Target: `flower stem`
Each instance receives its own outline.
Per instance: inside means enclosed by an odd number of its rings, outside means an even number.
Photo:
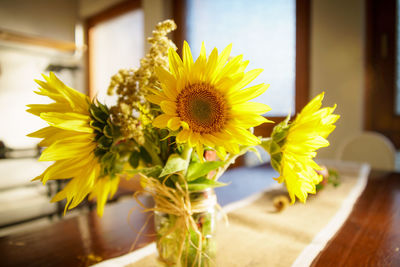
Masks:
[[[192,153],[192,148],[186,144],[185,144],[183,148],[183,150],[181,156],[186,161],[187,165],[183,172],[184,176],[186,177],[187,172],[191,157]]]
[[[248,152],[248,150],[252,147],[245,147],[241,149],[241,151],[237,154],[230,154],[227,159],[225,164],[220,168],[218,170],[215,176],[214,180],[217,181],[228,168],[229,166],[235,162],[236,158],[237,158],[242,155]]]
[[[143,145],[143,146],[149,154],[152,159],[152,161],[154,165],[158,165],[162,166],[164,165],[162,161],[158,155],[152,148],[151,144],[146,140]]]

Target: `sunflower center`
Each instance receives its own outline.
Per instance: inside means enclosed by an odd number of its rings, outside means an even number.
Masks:
[[[216,90],[213,86],[203,83],[197,83],[186,86],[177,97],[177,112],[179,117],[184,121],[188,123],[191,130],[200,133],[210,133],[219,132],[225,124],[227,117],[227,108],[226,101],[222,94]]]

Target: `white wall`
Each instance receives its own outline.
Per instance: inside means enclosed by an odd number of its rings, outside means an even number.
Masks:
[[[106,9],[123,1],[124,0],[79,0],[79,16],[82,18],[87,18],[92,16]]]
[[[78,5],[77,0],[0,0],[0,28],[5,29],[12,30],[24,33],[37,35],[50,38],[68,41],[74,41],[74,28],[78,15]]]
[[[22,44],[17,44],[12,42],[2,41],[0,46],[0,139],[10,147],[15,148],[34,147],[39,141],[25,136],[29,133],[36,130],[45,125],[41,120],[26,112],[26,105],[32,103],[42,103],[47,100],[43,97],[37,96],[33,92],[37,87],[33,79],[41,79],[40,73],[44,73],[48,64],[59,64],[61,60],[70,60],[72,54],[61,53],[53,49],[45,48]],[[75,27],[78,17],[77,1],[73,0],[0,0],[0,28],[6,30],[53,39],[73,42],[75,38]],[[63,71],[61,75],[62,79],[67,81],[72,86],[76,86],[71,82],[75,80],[71,72],[67,73]]]
[[[312,0],[311,33],[311,85],[310,96],[313,97],[322,91],[326,91],[324,105],[332,106],[335,102],[338,106],[335,112],[342,116],[337,123],[337,129],[330,135],[329,140],[332,146],[320,150],[318,154],[320,158],[331,158],[335,157],[336,151],[343,140],[350,135],[355,134],[363,130],[364,102],[364,98],[365,38],[365,1],[361,0]]]

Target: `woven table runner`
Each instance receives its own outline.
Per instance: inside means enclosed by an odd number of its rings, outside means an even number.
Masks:
[[[328,162],[327,165],[339,171],[341,184],[335,188],[330,184],[316,195],[310,195],[306,204],[298,203],[290,206],[281,212],[276,212],[272,202],[275,197],[286,193],[282,187],[276,187],[238,202],[233,203],[224,207],[229,216],[229,227],[225,224],[223,220],[219,221],[216,235],[218,247],[217,252],[217,266],[308,266],[333,236],[345,221],[350,213],[355,202],[366,186],[369,172],[369,166],[364,164]],[[153,243],[145,247],[120,257],[99,263],[95,267],[118,266],[140,267],[147,266],[158,266],[155,244]]]

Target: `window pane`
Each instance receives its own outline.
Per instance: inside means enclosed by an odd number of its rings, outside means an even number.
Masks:
[[[188,40],[195,58],[199,55],[202,40],[205,43],[208,53],[216,46],[221,52],[229,43],[233,43],[232,55],[244,54],[244,59],[251,61],[247,70],[263,67],[264,71],[252,84],[263,83],[271,84],[266,93],[255,100],[270,105],[272,109],[267,115],[272,116],[285,116],[290,112],[295,112],[295,71],[296,9],[295,0],[255,0],[251,1],[239,0],[188,0],[186,24]]]
[[[121,69],[128,69],[139,66],[140,59],[144,56],[144,17],[142,9],[136,9],[117,17],[98,24],[90,30],[90,39],[92,55],[91,60],[91,66],[92,78],[91,83],[94,90],[97,94],[98,99],[102,102],[111,105],[116,102],[117,97],[111,97],[107,96],[107,90],[111,76],[117,73]]]

